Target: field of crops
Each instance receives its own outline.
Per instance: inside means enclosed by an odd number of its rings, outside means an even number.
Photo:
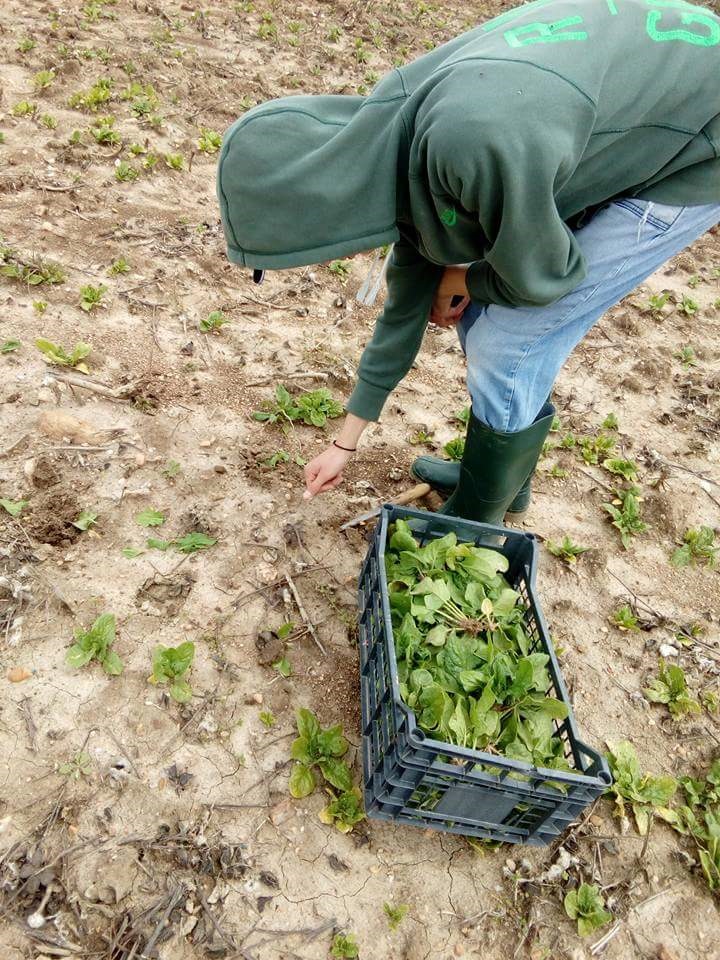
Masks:
[[[431,328],[417,362],[350,463],[339,491],[304,502],[302,466],[328,442],[377,312],[354,300],[373,256],[269,274],[261,288],[226,259],[215,193],[215,167],[222,133],[237,116],[264,99],[297,93],[365,93],[388,70],[510,6],[501,2],[208,2],[5,2],[0,21],[0,404],[0,953],[4,959],[318,960],[358,956],[366,960],[590,960],[718,960],[720,956],[720,334],[720,233],[708,234],[602,319],[563,369],[554,398],[558,413],[540,462],[533,504],[524,523],[540,542],[538,590],[583,740],[608,756],[617,782],[558,842],[546,847],[498,846],[363,817],[356,584],[373,528],[339,526],[411,486],[408,465],[422,451],[457,455],[467,403],[463,359],[453,331]],[[550,731],[565,709],[547,690],[545,663],[532,658],[517,632],[502,696],[488,693],[480,655],[457,648],[457,691],[438,692],[452,665],[439,651],[450,631],[515,630],[513,591],[488,569],[489,598],[427,589],[404,632],[404,695],[415,704],[425,729],[463,746],[487,746],[562,768]],[[426,562],[401,529],[396,545]],[[532,748],[519,743],[531,723],[540,731]],[[468,587],[451,562],[446,580]]]

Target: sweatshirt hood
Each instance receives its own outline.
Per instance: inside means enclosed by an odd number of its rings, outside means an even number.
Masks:
[[[308,265],[393,243],[398,239],[396,194],[398,159],[402,138],[396,103],[391,110],[389,100],[337,95],[287,97],[262,104],[241,117],[226,131],[218,164],[217,189],[229,260],[253,269],[280,269]]]

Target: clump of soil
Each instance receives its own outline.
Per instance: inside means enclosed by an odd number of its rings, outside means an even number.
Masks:
[[[73,493],[55,485],[42,496],[33,500],[26,521],[29,534],[38,541],[54,546],[66,545],[75,541],[80,534],[80,530],[72,525],[82,511]]]
[[[166,615],[171,616],[176,615],[184,603],[195,581],[194,577],[186,572],[173,577],[167,577],[157,574],[147,580],[137,591],[136,600],[139,605],[147,601],[163,608]]]
[[[32,484],[39,489],[47,489],[60,481],[61,477],[54,461],[49,456],[41,455],[33,462],[30,476]]]

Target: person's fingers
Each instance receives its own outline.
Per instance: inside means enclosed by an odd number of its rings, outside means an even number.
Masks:
[[[320,489],[319,493],[324,493],[336,488],[342,481],[343,477],[343,473],[339,473],[333,478],[325,482]]]

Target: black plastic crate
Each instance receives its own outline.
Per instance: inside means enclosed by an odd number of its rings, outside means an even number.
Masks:
[[[569,699],[535,593],[537,546],[531,534],[422,511],[385,505],[359,579],[359,632],[363,750],[364,796],[367,816],[458,834],[508,842],[543,845],[555,838],[612,782],[605,758],[579,740]],[[532,650],[548,653],[553,696],[567,704],[570,713],[565,720],[555,722],[557,736],[561,738],[572,772],[544,769],[498,755],[467,749],[430,738],[419,729],[413,711],[401,700],[385,571],[385,548],[390,524],[400,518],[408,521],[414,536],[421,544],[454,531],[459,540],[499,550],[510,562],[505,576],[526,604],[526,630],[533,641]]]

